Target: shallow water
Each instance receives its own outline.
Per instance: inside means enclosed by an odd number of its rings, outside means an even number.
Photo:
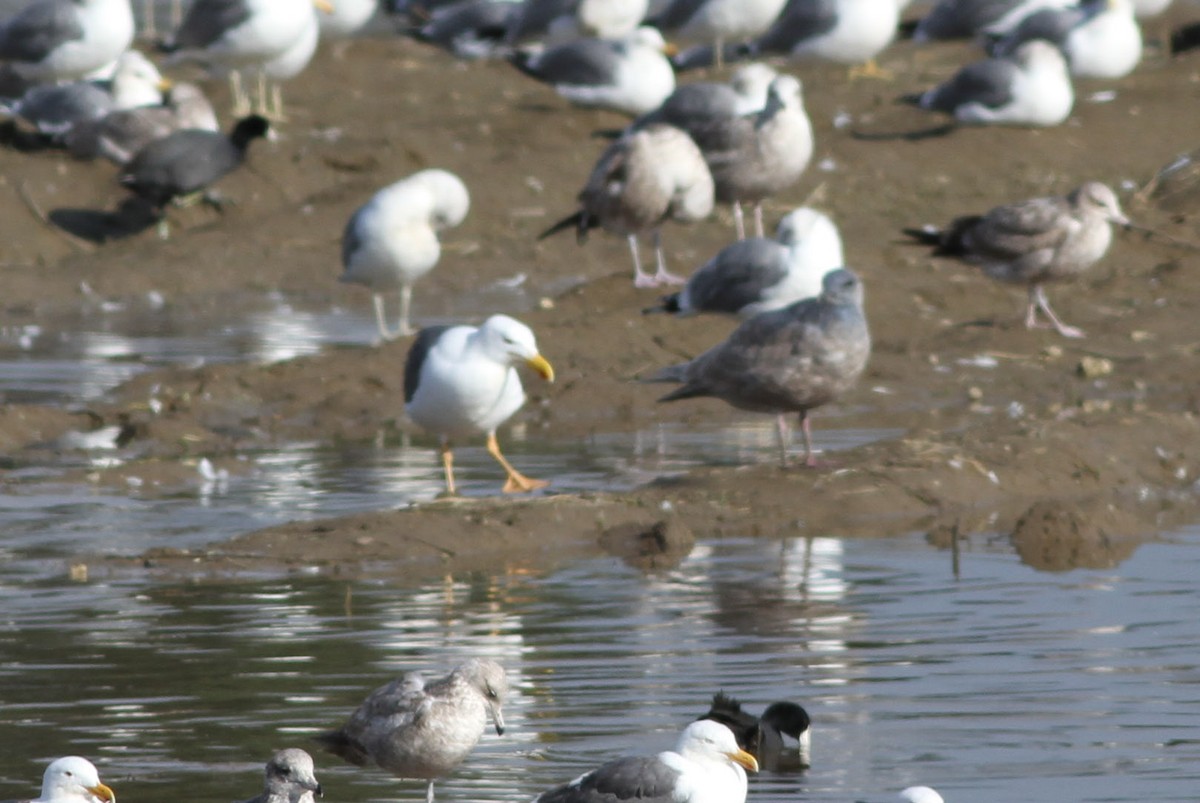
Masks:
[[[1198,612],[1195,578],[1200,575],[1200,529],[1142,546],[1118,569],[1046,575],[1020,565],[1005,543],[980,539],[966,546],[955,578],[950,557],[918,537],[878,540],[800,539],[702,544],[675,570],[647,577],[613,559],[595,559],[549,574],[474,575],[414,586],[305,577],[249,583],[156,585],[126,579],[80,585],[57,580],[23,584],[0,568],[0,744],[0,797],[30,793],[46,759],[70,751],[92,756],[124,802],[156,799],[235,800],[256,793],[263,762],[276,747],[308,744],[310,734],[338,723],[371,687],[408,668],[443,669],[468,655],[488,654],[507,666],[513,686],[503,738],[489,731],[467,764],[437,786],[440,801],[520,800],[613,756],[664,749],[718,688],[738,694],[752,711],[783,697],[801,702],[814,718],[813,765],[805,774],[762,774],[752,779],[750,801],[881,801],[911,782],[935,785],[952,801],[1194,801],[1200,780]],[[316,756],[329,801],[421,800],[424,787]]]

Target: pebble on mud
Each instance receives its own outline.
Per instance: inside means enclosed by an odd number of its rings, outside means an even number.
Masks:
[[[1114,367],[1112,360],[1105,358],[1087,356],[1083,356],[1077,366],[1077,373],[1082,377],[1086,379],[1092,379],[1112,374]]]
[[[658,521],[649,525],[643,522],[630,522],[611,527],[603,531],[598,540],[601,547],[607,552],[622,559],[627,564],[643,571],[673,567],[681,562],[692,551],[695,541],[692,531],[678,519]]]

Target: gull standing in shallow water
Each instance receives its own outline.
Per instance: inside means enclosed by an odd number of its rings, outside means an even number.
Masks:
[[[1054,329],[1066,337],[1083,337],[1082,330],[1064,324],[1051,309],[1042,287],[1046,282],[1072,280],[1103,257],[1109,247],[1112,235],[1110,223],[1129,224],[1113,191],[1104,183],[1088,181],[1065,196],[1043,197],[997,207],[984,214],[957,218],[944,228],[904,229],[906,234],[923,244],[935,246],[934,255],[956,257],[968,263],[980,266],[989,277],[1005,282],[1028,285],[1029,297],[1025,320],[1026,328],[1038,328],[1038,309],[1044,312]]]
[[[844,264],[842,242],[836,226],[825,214],[808,207],[799,207],[780,220],[775,240],[755,237],[737,241],[723,249],[694,273],[680,292],[662,297],[660,306],[649,308],[644,312],[668,312],[682,317],[703,312],[723,313],[748,318],[759,313],[783,307],[802,299],[820,295],[824,275]]]
[[[806,446],[805,465],[816,466],[810,431],[809,411],[831,401],[854,385],[866,366],[871,346],[867,322],[863,312],[863,289],[855,273],[841,268],[825,275],[821,297],[797,302],[785,308],[758,315],[740,324],[726,340],[690,361],[663,369],[645,381],[681,383],[681,387],[658,400],[663,402],[700,397],[717,397],[739,409],[776,414],[781,464],[786,465],[789,436],[786,413],[798,412]]]
[[[441,252],[438,231],[461,224],[469,211],[470,201],[466,186],[457,176],[445,170],[430,169],[418,172],[379,191],[350,217],[343,233],[342,250],[343,272],[340,282],[365,285],[372,291],[376,319],[381,337],[388,341],[415,332],[410,323],[412,284],[427,273],[437,264]],[[386,323],[383,292],[398,289],[400,297],[399,323],[396,330],[390,330]]]
[[[434,781],[456,768],[478,743],[490,716],[498,736],[505,732],[501,708],[509,687],[504,668],[492,660],[475,658],[458,665],[444,678],[425,683],[418,673],[409,673],[373,691],[340,729],[317,737],[330,751],[355,765],[362,766],[372,763],[398,777],[428,780],[426,803],[434,803]]]
[[[494,431],[523,405],[526,397],[514,365],[525,364],[547,381],[554,381],[553,367],[539,353],[533,332],[521,322],[504,315],[493,315],[480,326],[436,326],[421,330],[410,349],[405,366],[404,381],[406,412],[414,422],[439,436],[447,493],[456,494],[451,439],[486,432],[488,453],[507,471],[504,493],[526,492],[547,486],[547,482],[526,477],[509,464],[500,451]]]
[[[44,773],[40,796],[28,803],[115,803],[115,794],[111,788],[101,783],[97,770],[91,762],[84,758],[76,756],[67,756],[55,760],[48,765]]]
[[[580,210],[558,222],[538,236],[540,240],[567,228],[576,228],[578,243],[585,243],[589,229],[599,227],[627,237],[634,263],[636,287],[652,287],[664,284],[681,284],[685,280],[667,271],[661,243],[661,226],[666,221],[694,222],[709,216],[715,203],[713,178],[698,147],[686,133],[670,125],[655,124],[641,130],[628,132],[602,154],[578,198]],[[643,271],[637,236],[646,231],[652,232],[657,268],[653,276]]]
[[[708,719],[690,723],[684,730],[674,750],[647,757],[624,757],[609,762],[563,785],[544,792],[533,803],[705,803],[744,803],[747,791],[746,770],[757,771],[758,766],[754,757],[739,747],[732,732],[724,725]]]
[[[314,803],[315,797],[322,797],[322,789],[315,777],[313,760],[307,752],[298,748],[287,748],[276,753],[266,765],[263,792],[243,803]]]

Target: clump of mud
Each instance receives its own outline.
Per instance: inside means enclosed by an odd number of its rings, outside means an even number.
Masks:
[[[626,523],[608,528],[599,537],[600,546],[607,552],[622,559],[626,564],[643,571],[670,568],[679,564],[692,551],[695,541],[692,531],[678,519],[658,521],[650,525],[636,522]]]
[[[1137,525],[1113,505],[1097,500],[1082,502],[1049,500],[1036,502],[1017,521],[1011,539],[1022,562],[1038,570],[1051,571],[1065,571],[1078,568],[1112,568],[1128,558],[1136,548],[1138,541],[1129,535],[1138,531]]]

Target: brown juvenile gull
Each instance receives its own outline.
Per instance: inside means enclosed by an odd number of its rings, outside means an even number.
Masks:
[[[43,775],[41,792],[38,798],[24,803],[115,803],[115,795],[112,789],[101,783],[96,767],[87,759],[77,756],[66,756],[52,761],[47,767]]]
[[[171,87],[167,103],[163,105],[113,110],[100,119],[74,125],[63,138],[64,144],[73,157],[81,159],[105,158],[119,165],[123,165],[148,144],[178,131],[192,129],[218,131],[217,118],[210,102],[197,85],[180,81]]]
[[[1080,329],[1064,324],[1051,309],[1042,287],[1046,282],[1072,280],[1103,257],[1109,247],[1112,235],[1110,223],[1129,224],[1113,191],[1102,182],[1088,181],[1065,196],[1042,197],[997,207],[984,214],[957,218],[944,228],[904,229],[905,233],[923,244],[935,246],[934,255],[956,257],[968,263],[979,265],[988,276],[1001,281],[1028,285],[1029,296],[1025,320],[1026,328],[1038,327],[1037,312],[1040,307],[1060,335],[1076,338],[1085,335]]]
[[[669,218],[686,223],[701,220],[711,213],[714,201],[713,178],[698,147],[686,133],[672,126],[657,124],[642,130],[628,133],[608,147],[599,159],[578,199],[581,207],[577,212],[558,222],[540,235],[542,239],[562,230],[575,227],[579,243],[585,243],[589,229],[600,227],[627,236],[635,268],[634,286],[643,287],[682,283],[684,279],[667,272],[660,237],[660,228]],[[643,272],[638,245],[638,234],[652,232],[657,269],[653,275]]]
[[[802,300],[782,309],[763,313],[741,323],[727,339],[690,361],[665,368],[646,381],[681,383],[681,387],[658,400],[662,402],[698,397],[717,397],[739,409],[776,414],[781,463],[787,465],[788,427],[786,413],[797,412],[805,440],[805,465],[817,466],[813,452],[808,411],[829,402],[854,385],[864,369],[871,351],[870,337],[862,306],[863,289],[855,273],[842,268],[825,275],[822,294],[818,298]]]
[[[754,757],[739,747],[731,730],[721,723],[705,719],[690,723],[683,731],[674,751],[665,751],[652,756],[625,757],[608,762],[568,783],[542,793],[534,803],[687,803],[744,803],[747,791],[746,770],[757,771],[758,765]]]
[[[434,781],[457,767],[468,755],[480,739],[490,713],[497,734],[503,734],[504,724],[501,709],[508,687],[505,670],[491,659],[473,658],[459,665],[445,677],[426,684],[418,673],[409,673],[373,691],[340,729],[317,737],[331,752],[360,767],[372,763],[398,777],[428,780],[426,803],[434,801]]]
[[[759,113],[739,118],[730,133],[731,141],[726,149],[705,151],[704,156],[714,179],[716,200],[733,204],[738,237],[743,240],[745,233],[742,203],[754,204],[756,236],[763,237],[762,200],[789,187],[797,181],[809,164],[813,151],[812,126],[803,106],[801,82],[791,75],[780,75],[770,83],[766,105]]]
[[[287,748],[276,753],[266,765],[263,792],[243,803],[314,803],[315,797],[323,796],[321,786],[315,777],[313,760],[307,752],[298,748]]]

